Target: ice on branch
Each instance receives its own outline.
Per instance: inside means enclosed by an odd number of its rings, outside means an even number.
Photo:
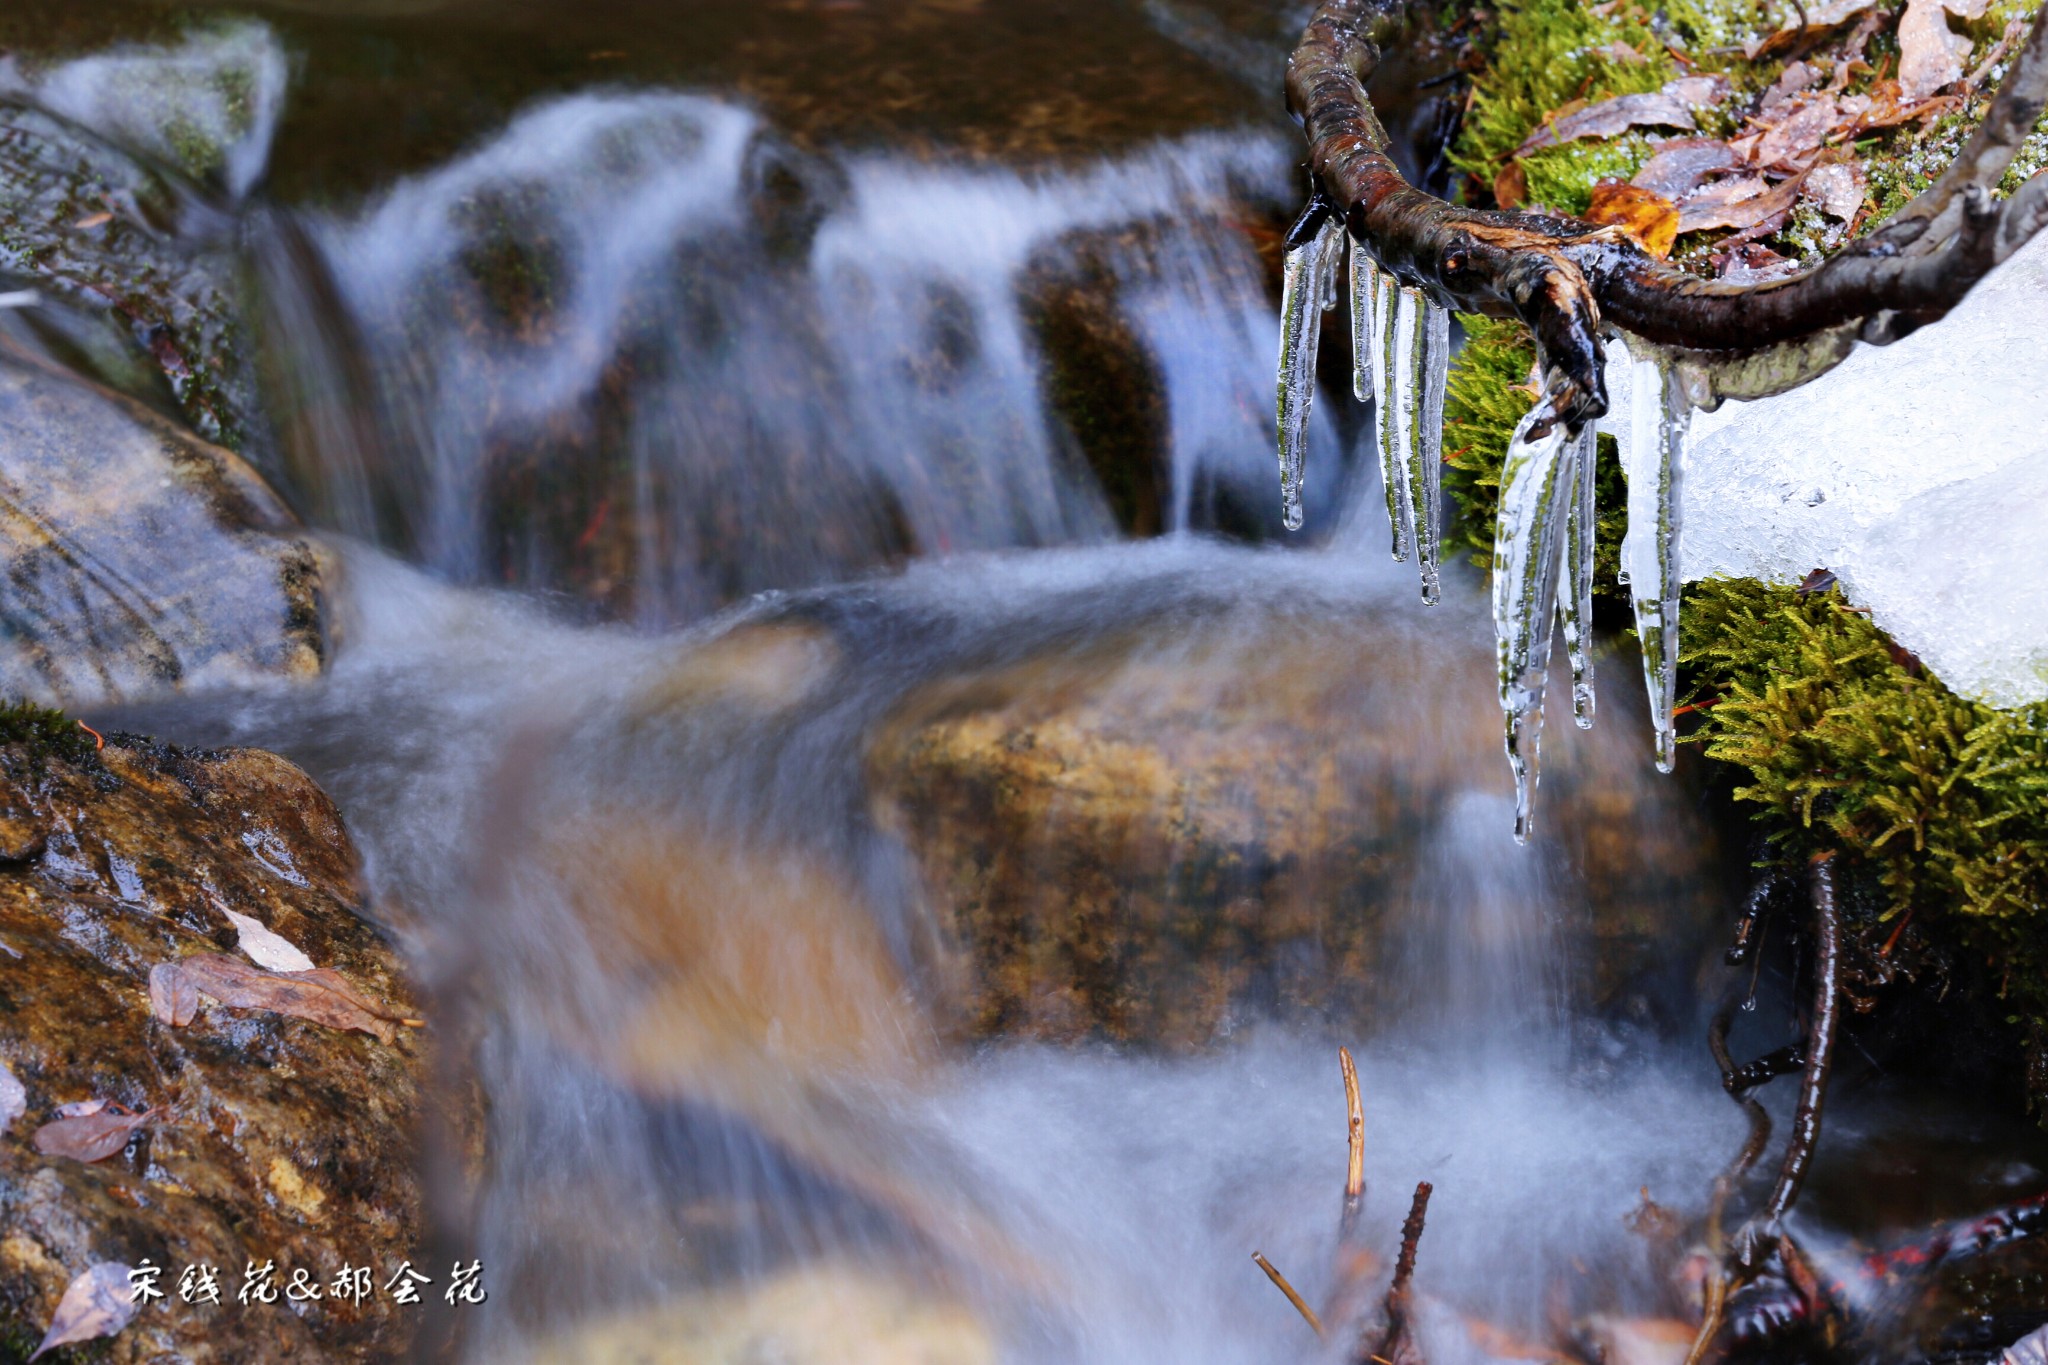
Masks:
[[[1441,456],[1443,403],[1449,362],[1449,311],[1430,301],[1420,289],[1399,289],[1395,320],[1391,401],[1402,485],[1406,494],[1405,519],[1418,564],[1423,602],[1433,605],[1439,600],[1439,562],[1441,539]]]
[[[1373,385],[1379,400],[1375,411],[1374,432],[1391,532],[1391,550],[1395,561],[1406,561],[1412,539],[1412,527],[1405,481],[1405,464],[1396,457],[1398,442],[1394,419],[1393,382],[1393,359],[1399,286],[1390,272],[1375,271],[1373,276],[1369,336],[1373,366]]]
[[[1287,250],[1285,263],[1277,406],[1278,447],[1283,523],[1290,530],[1300,529],[1303,519],[1301,492],[1310,414],[1314,396],[1316,363],[1323,311],[1336,305],[1336,277],[1345,233],[1340,219],[1327,215],[1313,237]]]
[[[1588,425],[1575,440],[1572,491],[1565,530],[1558,609],[1572,675],[1574,719],[1581,729],[1592,727],[1596,704],[1591,656],[1592,605],[1597,517],[1595,494],[1597,467],[1597,429]]]
[[[1628,535],[1623,546],[1623,563],[1632,600],[1649,697],[1658,770],[1669,773],[1675,762],[1676,737],[1675,716],[1679,639],[1681,495],[1691,410],[1680,380],[1663,359],[1637,358],[1631,362],[1630,433],[1622,448],[1623,471],[1628,483]]]
[[[1351,327],[1353,362],[1352,384],[1354,397],[1361,402],[1373,401],[1378,391],[1378,367],[1374,359],[1373,305],[1380,274],[1378,268],[1358,238],[1347,235],[1349,246],[1349,315]]]
[[[1494,550],[1493,595],[1499,690],[1505,721],[1507,752],[1516,783],[1516,839],[1526,841],[1531,825],[1533,795],[1537,781],[1543,700],[1552,639],[1564,528],[1573,494],[1572,444],[1561,424],[1533,440],[1529,433],[1538,420],[1534,409],[1517,428],[1504,459]]]

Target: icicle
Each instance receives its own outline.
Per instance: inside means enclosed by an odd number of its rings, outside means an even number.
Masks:
[[[1571,496],[1563,542],[1558,608],[1573,679],[1574,718],[1580,729],[1592,727],[1595,704],[1591,656],[1592,604],[1596,519],[1595,492],[1598,431],[1589,423],[1568,451],[1573,467]]]
[[[1675,762],[1675,708],[1678,655],[1680,500],[1690,423],[1690,407],[1677,376],[1659,359],[1632,362],[1631,435],[1623,455],[1628,479],[1628,537],[1625,543],[1626,567],[1642,655],[1656,741],[1657,769],[1670,772]]]
[[[1373,400],[1377,391],[1376,367],[1373,362],[1372,300],[1380,271],[1360,240],[1349,236],[1349,297],[1351,330],[1353,345],[1353,396],[1361,402]]]
[[[1323,310],[1334,305],[1334,275],[1344,230],[1336,215],[1329,216],[1312,239],[1286,252],[1277,399],[1278,447],[1283,523],[1290,530],[1299,530],[1303,520],[1301,489],[1310,413],[1314,395],[1316,358]]]
[[[1372,301],[1371,339],[1373,348],[1375,389],[1379,397],[1375,417],[1376,439],[1391,530],[1391,554],[1398,563],[1406,560],[1414,537],[1406,481],[1406,463],[1398,456],[1401,449],[1398,418],[1397,377],[1401,370],[1398,325],[1400,288],[1391,272],[1380,271]]]
[[[1517,790],[1515,838],[1525,843],[1531,830],[1533,797],[1537,782],[1543,699],[1552,637],[1564,528],[1574,496],[1573,459],[1577,443],[1568,440],[1561,424],[1539,440],[1526,439],[1540,408],[1523,417],[1504,458],[1494,549],[1493,598],[1500,699],[1505,718],[1506,747]]]
[[[1397,305],[1395,350],[1398,360],[1391,375],[1397,451],[1405,500],[1405,522],[1420,570],[1423,601],[1433,606],[1439,599],[1439,576],[1442,407],[1449,360],[1449,313],[1428,300],[1422,290],[1401,288]]]

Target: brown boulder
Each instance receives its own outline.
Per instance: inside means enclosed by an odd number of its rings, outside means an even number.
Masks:
[[[1625,711],[1631,658],[1614,658],[1604,699],[1615,711],[1588,733],[1554,722],[1546,739],[1536,845],[1503,848],[1511,807],[1498,713],[1484,672],[1377,613],[1247,626],[1235,617],[1192,627],[1169,647],[1123,641],[1082,660],[1039,661],[928,691],[904,707],[869,753],[877,821],[904,840],[956,951],[965,1031],[1197,1045],[1265,1012],[1369,1027],[1416,1000],[1431,948],[1420,917],[1454,915],[1475,959],[1499,948],[1488,937],[1556,935],[1575,1000],[1605,1009],[1652,1010],[1670,944],[1696,934],[1714,912],[1713,841],[1675,784],[1650,768],[1646,723]]]
[[[113,741],[99,754],[86,745],[0,746],[0,801],[42,837],[37,854],[0,865],[0,1058],[25,1087],[27,1110],[0,1139],[0,1341],[34,1346],[71,1278],[100,1262],[159,1267],[167,1299],[144,1308],[107,1346],[107,1360],[387,1360],[403,1349],[415,1313],[380,1292],[361,1302],[236,1303],[249,1264],[273,1263],[279,1291],[302,1269],[325,1288],[348,1266],[370,1265],[379,1290],[404,1258],[419,1256],[421,1220],[413,1151],[423,1055],[417,1032],[399,1027],[394,1043],[266,1011],[203,1002],[190,1024],[175,1029],[151,1016],[151,966],[203,952],[237,955],[238,934],[219,906],[254,919],[396,1015],[412,1013],[394,952],[362,917],[354,852],[334,807],[305,774],[281,758],[252,749],[203,754]],[[65,1104],[100,1100],[155,1113],[117,1153],[91,1164],[39,1150],[33,1136]],[[215,1266],[224,1300],[218,1307],[179,1303],[176,1284],[185,1266]]]

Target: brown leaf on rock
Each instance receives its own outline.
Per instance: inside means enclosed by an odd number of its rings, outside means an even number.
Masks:
[[[1946,18],[1950,9],[1973,18],[1970,8],[1944,4],[1942,0],[1908,0],[1897,27],[1900,52],[1898,78],[1903,98],[1908,102],[1926,99],[1942,88],[1963,78],[1963,63],[1972,48],[1968,38],[1950,31]],[[1973,7],[1981,14],[1981,0]]]
[[[30,1363],[57,1347],[114,1335],[123,1329],[134,1317],[138,1307],[131,1301],[130,1267],[118,1262],[100,1262],[73,1279],[66,1288],[50,1324],[36,1351],[29,1358]]]
[[[1675,201],[1696,188],[1711,174],[1735,167],[1738,163],[1735,155],[1723,141],[1700,138],[1681,138],[1664,141],[1631,180],[1630,184]]]
[[[1853,162],[1821,165],[1808,174],[1802,186],[1802,197],[1818,204],[1826,215],[1845,222],[1852,222],[1866,199],[1867,179],[1860,165]]]
[[[199,995],[191,979],[174,962],[162,962],[152,967],[149,978],[149,995],[152,1015],[160,1022],[176,1027],[182,1027],[189,1023],[196,1013]]]
[[[1589,222],[1619,226],[1651,254],[1661,259],[1669,256],[1678,232],[1679,216],[1677,208],[1668,198],[1638,186],[1603,180],[1592,188],[1590,206],[1584,217]]]
[[[231,909],[216,895],[208,893],[216,908],[238,931],[238,948],[257,965],[279,972],[300,972],[313,970],[315,965],[302,950],[252,917],[240,914]]]
[[[4,1061],[0,1061],[0,1134],[7,1132],[13,1121],[21,1116],[26,1110],[26,1089]]]
[[[53,1114],[57,1118],[77,1118],[99,1113],[108,1107],[109,1102],[103,1098],[95,1098],[86,1100],[67,1102],[56,1107]]]
[[[199,953],[168,965],[200,992],[232,1008],[263,1009],[307,1019],[332,1028],[369,1033],[387,1044],[394,1039],[394,1016],[330,969],[288,973],[272,972],[221,954]]]
[[[1726,79],[1716,75],[1675,79],[1659,91],[1619,96],[1552,114],[1513,154],[1516,158],[1537,150],[1587,138],[1603,139],[1617,136],[1635,127],[1660,127],[1694,131],[1696,126],[1691,109],[1719,102],[1730,88]]]
[[[45,1155],[68,1157],[88,1164],[105,1159],[122,1151],[135,1131],[154,1119],[158,1111],[149,1109],[135,1114],[113,1106],[78,1117],[61,1118],[45,1124],[34,1133],[34,1146]]]

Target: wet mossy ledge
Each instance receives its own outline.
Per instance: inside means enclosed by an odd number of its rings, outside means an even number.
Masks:
[[[1872,622],[1827,576],[1812,589],[1719,578],[1689,585],[1683,606],[1683,732],[1715,766],[1711,788],[1759,822],[1762,874],[1794,871],[1818,853],[1836,857],[1861,974],[1853,988],[1862,1000],[1888,982],[1914,982],[1925,998],[1972,996],[1953,1017],[1989,1020],[2029,1057],[2027,1088],[2036,1110],[2048,1119],[2048,702],[2005,711],[1957,694]],[[1546,120],[1583,103],[1655,89],[1679,75],[1721,74],[1733,91],[1719,106],[1695,110],[1701,137],[1726,137],[1801,52],[1745,58],[1742,43],[1777,27],[1783,13],[1740,0],[1580,6],[1567,0],[1508,0],[1475,36],[1470,110],[1452,150],[1464,202],[1487,206],[1501,189],[1528,203],[1584,214],[1600,181],[1628,179],[1652,156],[1656,139],[1640,130],[1513,155]],[[1519,322],[1459,316],[1463,340],[1450,371],[1445,411],[1443,484],[1454,505],[1450,537],[1489,569],[1502,463],[1515,426],[1534,403],[1535,343]],[[1868,200],[1853,221],[1827,222],[1808,204],[1760,242],[1806,264],[1879,222],[1938,174],[1982,115],[1991,82],[1958,93],[1944,113],[1866,134],[1850,147],[1868,180]],[[1628,602],[1616,576],[1627,494],[1611,438],[1600,437],[1597,591],[1604,619],[1625,622]],[[1964,68],[1989,67],[2006,26],[2039,6],[1993,1],[1979,18],[1956,24],[1972,45]],[[1899,65],[1892,24],[1870,36],[1866,70],[1851,68],[1847,90],[1864,90]],[[2003,190],[2048,164],[2048,133],[2037,130],[2024,146]],[[1673,259],[1710,274],[1713,241],[1698,233],[1677,238]]]

